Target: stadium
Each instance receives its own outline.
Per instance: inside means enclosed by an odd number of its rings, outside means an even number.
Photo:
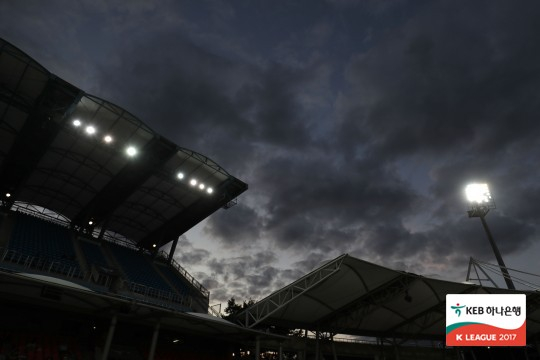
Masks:
[[[180,236],[218,210],[231,208],[248,186],[206,156],[172,143],[126,110],[88,93],[54,75],[18,48],[0,38],[0,198],[0,264],[1,292],[0,358],[37,360],[56,359],[237,359],[539,359],[540,297],[537,291],[521,291],[427,278],[416,274],[392,270],[345,254],[332,260],[226,320],[209,305],[210,292],[173,258]],[[527,348],[456,348],[445,346],[445,294],[492,294],[523,293],[527,295]],[[157,250],[170,243],[169,253]]]

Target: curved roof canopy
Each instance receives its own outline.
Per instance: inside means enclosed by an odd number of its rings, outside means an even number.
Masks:
[[[232,176],[208,157],[178,146],[157,133],[127,111],[109,102],[91,95],[55,76],[14,46],[0,39],[0,196],[5,205],[10,206],[15,202],[33,204],[53,211],[70,220],[71,226],[90,232],[102,228],[102,234],[114,234],[132,241],[145,248],[151,248],[153,244],[162,245],[176,238],[247,190],[247,184]]]
[[[237,316],[238,323],[251,328],[262,326],[275,326],[287,328],[296,328],[333,333],[387,338],[410,339],[444,339],[446,328],[446,294],[488,294],[525,293],[527,297],[527,334],[540,334],[540,294],[536,291],[520,291],[486,287],[469,283],[459,283],[424,277],[416,274],[389,269],[345,254],[327,263],[289,285],[275,292],[253,305]]]

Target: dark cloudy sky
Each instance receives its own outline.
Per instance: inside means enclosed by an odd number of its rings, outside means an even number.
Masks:
[[[176,143],[207,155],[250,186],[235,208],[220,211],[182,237],[176,258],[211,290],[211,303],[223,302],[230,297],[259,299],[327,260],[345,253],[396,269],[463,282],[470,256],[489,262],[496,262],[478,219],[467,219],[463,188],[470,181],[488,181],[498,207],[487,218],[508,266],[539,273],[540,151],[540,1],[472,1],[236,0],[151,1],[97,0],[80,1],[2,0],[0,4],[0,36],[22,49],[55,74],[92,94],[119,104]]]

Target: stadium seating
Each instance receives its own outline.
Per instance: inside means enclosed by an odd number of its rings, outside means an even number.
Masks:
[[[156,263],[160,272],[165,276],[170,283],[173,284],[178,292],[183,295],[190,295],[190,288],[186,283],[180,276],[177,271],[172,268],[168,265],[159,263]]]
[[[136,251],[114,244],[109,244],[109,247],[119,265],[120,265],[125,274],[130,281],[168,292],[173,292],[173,290],[155,270],[148,259],[146,259],[144,255]]]
[[[108,268],[109,266],[103,253],[99,245],[94,243],[92,243],[85,241],[79,241],[82,250],[86,258],[88,265],[91,266],[92,264],[97,266],[102,267]]]
[[[8,249],[16,251],[20,253],[34,257],[36,260],[45,261],[52,264],[52,266],[57,268],[59,273],[65,272],[69,267],[80,273],[80,267],[77,261],[69,229],[63,227],[59,225],[22,213],[17,213],[14,226],[9,243]]]

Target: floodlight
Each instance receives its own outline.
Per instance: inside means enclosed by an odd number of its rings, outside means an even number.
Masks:
[[[77,127],[81,126],[82,123],[81,122],[79,119],[75,119],[73,122],[73,124],[76,128]]]
[[[190,185],[194,186],[197,185],[197,180],[195,179],[191,179],[190,184]]]
[[[5,195],[7,198],[11,197],[11,194],[10,193],[6,193]]]
[[[199,185],[199,189],[203,190],[205,187],[206,186],[202,183],[200,184]]]
[[[213,189],[210,187],[208,188],[206,189],[208,190],[206,190],[208,194],[209,194],[213,193]]]
[[[126,148],[126,154],[131,157],[135,156],[137,153],[137,149],[135,147],[131,146],[130,146]]]
[[[94,127],[90,125],[88,126],[87,126],[85,130],[88,135],[92,135],[96,133],[96,131],[95,127]]]
[[[466,196],[468,201],[472,203],[476,203],[480,204],[487,203],[491,202],[491,195],[487,184],[468,184],[465,190]]]
[[[103,142],[110,143],[114,140],[113,139],[112,136],[108,135],[107,135],[105,136],[104,136],[103,140],[105,141]]]
[[[470,210],[467,211],[469,217],[479,217],[495,255],[503,277],[507,285],[508,289],[515,289],[515,286],[503,260],[499,250],[494,240],[485,218],[485,217],[491,209],[495,209],[495,203],[489,191],[488,185],[483,183],[468,184],[465,190],[467,199],[470,204]]]
[[[183,179],[184,178],[184,174],[182,172],[178,172],[180,173],[177,173],[177,178],[179,179]]]
[[[158,245],[155,244],[153,244],[152,247],[154,248]]]
[[[91,219],[88,223],[89,225],[93,225],[93,221]]]

